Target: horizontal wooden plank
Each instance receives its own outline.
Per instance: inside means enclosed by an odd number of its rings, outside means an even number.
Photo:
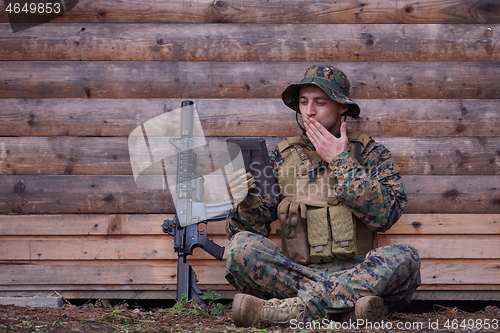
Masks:
[[[456,138],[418,138],[376,138],[378,142],[383,144],[390,150],[403,175],[496,175],[500,174],[500,152],[498,149],[500,142],[497,138],[491,138],[481,137],[460,139]]]
[[[373,25],[359,24],[285,25],[209,24],[88,24],[73,23],[69,24],[45,24],[35,29],[16,32],[16,38],[12,38],[10,24],[0,24],[0,60],[29,61],[228,61],[329,61],[333,59],[338,61],[500,61],[500,48],[496,31],[500,31],[500,25],[441,25],[425,24],[399,25],[377,24]],[[322,36],[336,36],[329,43]]]
[[[133,261],[129,260],[115,261],[96,261],[48,261],[18,262],[12,263],[0,262],[0,278],[2,282],[0,290],[12,290],[16,288],[23,290],[66,290],[163,290],[167,287],[175,289],[176,279],[176,261]],[[461,286],[467,286],[465,290],[487,290],[492,286],[498,286],[499,260],[472,259],[462,260],[455,259],[445,260],[424,259],[421,266],[422,284],[420,288],[428,290],[436,289],[444,285],[457,289]],[[207,260],[188,260],[193,267],[199,279],[198,285],[217,285],[221,289],[227,289],[231,287],[225,279],[225,261]]]
[[[414,296],[413,301],[436,301],[440,302],[445,301],[500,301],[500,285],[490,285],[483,290],[481,286],[469,285],[454,285],[450,286],[446,285],[440,285],[434,290],[418,289]]]
[[[493,0],[450,0],[438,2],[431,0],[412,1],[380,0],[361,3],[353,0],[340,2],[328,0],[323,0],[307,3],[300,0],[289,0],[277,2],[244,1],[228,0],[217,1],[209,0],[172,0],[164,3],[152,0],[117,1],[107,0],[80,0],[75,8],[53,22],[101,22],[106,23],[115,22],[132,23],[130,22],[189,23],[311,23],[449,23],[500,23],[498,3]],[[4,9],[4,4],[0,3],[0,22],[8,22]]]
[[[163,289],[165,285],[175,285],[177,274],[177,261],[129,261],[125,260],[119,261],[82,261],[50,262],[44,261],[36,262],[0,263],[0,271],[1,291],[3,285],[39,285],[37,286],[60,284],[70,289],[72,285],[120,285],[128,286],[139,285],[156,285]],[[199,279],[199,284],[229,284],[224,278],[225,272],[225,262],[214,261],[208,263],[197,260],[189,260]],[[103,290],[108,286],[102,286]]]
[[[174,278],[171,283],[161,284],[95,284],[97,283],[89,284],[30,284],[18,285],[14,284],[10,285],[4,285],[0,286],[0,297],[16,291],[19,293],[17,297],[31,294],[31,296],[45,294],[44,291],[52,290],[52,295],[49,296],[55,296],[53,291],[74,291],[83,294],[87,291],[90,292],[94,291],[125,292],[136,292],[138,296],[142,293],[152,295],[156,292],[165,291],[172,291],[175,299],[176,281]],[[231,285],[226,282],[222,283],[215,283],[213,284],[197,283],[201,290],[206,290],[206,286],[215,290],[230,291],[236,290]],[[170,266],[175,266],[176,264],[162,264],[163,268],[168,271]],[[53,265],[62,265],[59,263],[55,264],[51,263]],[[148,262],[148,264],[152,264],[154,262]],[[74,297],[78,299],[83,297]],[[112,263],[110,267],[114,267]],[[112,298],[116,297],[108,297]]]
[[[44,290],[5,290],[0,292],[0,297],[52,297],[56,296],[55,290],[70,303],[77,299],[86,300],[98,299],[139,300],[163,300],[166,305],[168,300],[175,300],[176,296],[175,285],[164,285],[165,290],[114,290],[101,288],[100,290],[93,290],[91,286],[82,285],[82,289],[77,290],[73,289],[68,289],[69,285],[55,285],[49,286],[43,285]],[[217,285],[208,285],[213,290],[218,292],[222,300],[232,300],[237,291],[229,285],[225,286]],[[202,291],[206,290],[207,285],[198,285]]]
[[[403,182],[406,193],[408,197],[408,204],[405,210],[406,213],[461,213],[498,214],[500,211],[500,178],[497,176],[403,176]]]
[[[140,124],[165,113],[180,108],[182,99],[8,99],[0,99],[0,131],[6,136],[117,136],[126,137]],[[295,114],[281,100],[273,99],[194,99],[205,135],[210,136],[237,136],[241,134],[255,132],[252,136],[266,136],[270,133],[260,130],[267,123],[275,127],[276,133],[300,134],[299,130],[295,123]],[[481,106],[489,100],[477,100]],[[481,121],[483,126],[487,126],[488,121]],[[255,108],[256,103],[262,107]],[[493,105],[485,109],[492,109]]]
[[[435,299],[442,300],[481,300],[482,297],[485,300],[500,300],[500,294],[497,293],[500,291],[500,284],[484,285],[467,284],[453,285],[421,285],[416,291],[422,292],[420,300],[431,300]],[[436,298],[432,295],[436,295],[443,298]],[[463,293],[463,291],[472,291],[470,292]],[[471,296],[469,295],[477,295],[477,297]],[[455,297],[452,295],[455,294]]]
[[[498,278],[500,271],[500,260],[487,260],[483,259],[479,260],[468,259],[464,260],[459,260],[423,260],[421,270],[422,284],[429,285],[435,285],[450,284],[454,285],[459,284],[491,285],[497,285],[499,281]]]
[[[133,260],[176,260],[177,256],[173,249],[173,237],[166,235],[135,236],[129,235],[87,236],[33,236],[29,237],[21,236],[1,236],[0,260],[120,260],[124,259]],[[423,259],[500,259],[500,235],[422,235],[418,237],[411,235],[379,234],[379,246],[402,243],[408,243],[415,247]],[[210,239],[221,246],[227,246],[228,240],[225,235],[210,235]],[[194,253],[197,259],[212,259],[208,253],[200,249],[196,249]],[[271,238],[280,245],[280,239],[274,236]]]
[[[132,171],[127,138],[79,137],[2,137],[0,143],[0,174],[7,175],[133,175]],[[379,142],[385,145],[391,152],[402,173],[406,175],[500,175],[500,154],[497,148],[500,147],[500,137],[458,137],[417,138],[375,138]],[[282,137],[267,137],[266,141],[270,150],[275,148]],[[226,137],[211,137],[206,139],[223,147]],[[211,169],[199,172],[210,173]],[[170,145],[165,138],[166,145]]]
[[[166,234],[160,235],[137,236],[112,234],[107,236],[60,236],[44,237],[33,236],[29,238],[22,236],[0,236],[2,244],[0,251],[0,260],[176,260],[178,256],[174,251],[174,238]],[[209,238],[222,247],[227,246],[228,240],[226,236],[216,235]],[[212,259],[211,255],[198,248],[193,252],[196,259]]]
[[[9,138],[0,138],[0,145],[5,157],[1,159],[0,174],[29,174],[48,175],[52,174],[81,175],[86,174],[103,175],[107,174],[118,175],[133,175],[131,164],[127,138],[65,137],[39,137]]]
[[[61,290],[65,291],[69,290],[81,292],[90,291],[126,291],[150,292],[166,290],[175,291],[176,287],[176,282],[174,278],[171,283],[163,284],[99,284],[95,283],[91,284],[44,284],[6,285],[0,286],[0,296],[16,290],[21,291],[31,292],[35,295],[37,291],[52,290],[52,292]],[[58,266],[69,264],[75,264],[75,262],[38,262],[35,264]],[[235,290],[228,284],[208,284],[210,286],[218,286],[222,290]],[[177,266],[176,262],[171,264],[169,263],[162,263],[163,269],[169,270],[169,266]],[[207,284],[202,285],[198,284],[202,290],[206,289]],[[147,265],[157,265],[152,261],[148,261]],[[114,267],[114,263],[110,263],[110,267]],[[85,262],[80,261],[79,264],[84,264]],[[23,263],[23,265],[27,265],[30,263]],[[22,292],[18,296],[23,294]]]
[[[90,288],[94,286],[82,286],[82,290],[67,289],[68,285],[58,285],[44,286],[44,290],[36,290],[30,291],[13,289],[4,291],[0,291],[0,296],[7,297],[21,297],[25,296],[30,297],[36,296],[41,297],[54,297],[54,290],[58,290],[63,297],[68,300],[77,299],[143,299],[147,300],[156,299],[175,299],[176,295],[175,286],[165,285],[166,290],[112,290],[108,289],[104,290],[94,290]],[[419,286],[414,295],[413,301],[441,301],[445,300],[456,301],[500,301],[500,285],[431,285]],[[229,285],[198,285],[201,290],[205,290],[207,286],[218,292],[223,300],[232,300],[237,291]],[[427,289],[427,287],[432,287],[432,289]]]
[[[467,235],[478,234],[500,234],[500,215],[496,214],[403,214],[399,221],[384,234],[407,234],[416,236],[421,235],[439,234],[450,235],[463,234]]]
[[[302,62],[124,62],[68,62],[64,61],[28,62],[7,61],[0,63],[0,71],[2,72],[0,98],[261,98],[277,98],[289,83],[299,81],[305,70],[312,63]],[[341,68],[350,77],[352,98],[383,99],[387,98],[464,99],[500,99],[500,92],[498,88],[499,64],[495,62],[333,62],[328,64]]]
[[[98,214],[44,215],[0,215],[0,235],[6,236],[10,235],[19,236],[48,236],[121,235],[125,236],[134,235],[164,235],[161,226],[164,220],[173,218],[174,214]],[[403,214],[399,221],[389,230],[383,234],[388,235],[441,235],[470,235],[474,234],[493,235],[500,235],[500,214]],[[203,227],[207,232],[209,238],[225,236],[225,220],[211,222]],[[276,222],[271,224],[273,235],[280,225]]]
[[[413,235],[407,235],[379,234],[378,240],[380,246],[402,243],[406,243],[410,244],[416,248],[421,258],[432,259],[500,259],[500,235],[428,235],[416,237]]]
[[[95,298],[100,299],[168,299],[174,299],[176,296],[175,292],[176,284],[150,285],[95,285],[97,284],[87,285],[82,284],[74,285],[58,285],[54,284],[32,285],[6,285],[0,286],[0,296],[5,297],[37,296],[48,297],[55,296],[54,291],[60,292],[65,298],[69,299],[73,298],[78,299],[80,298],[89,299]],[[416,295],[421,295],[413,299],[426,300],[500,300],[499,296],[500,284],[440,284],[429,285],[425,284],[418,287]],[[198,284],[201,290],[206,290],[207,286],[214,290],[220,290],[222,295],[233,297],[236,291],[230,284]],[[433,295],[442,295],[446,298],[434,298]],[[469,295],[474,292],[478,294],[476,298]],[[95,297],[83,296],[85,295],[104,295]],[[132,295],[125,297],[117,297],[117,295]],[[68,297],[65,295],[78,295]],[[453,293],[456,294],[454,299]]]
[[[139,213],[143,212],[154,213],[171,213],[175,211],[169,190],[150,190],[139,188],[134,181],[133,176],[0,176],[0,182],[6,189],[0,196],[0,212],[4,214],[61,213],[75,213],[79,214],[90,213]]]
[[[3,136],[117,136],[126,137],[140,124],[171,110],[179,108],[181,104],[181,99],[42,99],[8,98],[0,100],[0,131]],[[375,137],[476,136],[500,136],[500,115],[497,111],[498,100],[467,99],[463,100],[425,99],[360,99],[356,101],[361,109],[360,119],[348,120],[349,129],[365,132]],[[295,113],[285,106],[281,99],[194,99],[203,129],[206,136],[267,136],[271,133],[276,136],[292,136],[300,134],[295,118]]]
[[[0,195],[0,214],[16,214],[107,213],[174,213],[174,207],[168,190],[149,190],[140,188],[136,185],[132,176],[67,176],[5,175],[0,177],[0,187],[5,189]],[[403,183],[408,197],[409,203],[405,210],[406,213],[443,213],[500,214],[500,200],[498,188],[500,188],[500,176],[491,176],[403,176]]]
[[[161,227],[165,219],[171,219],[175,216],[172,214],[99,214],[95,215],[87,214],[73,214],[69,215],[0,215],[0,235],[37,236],[49,235],[56,236],[99,235],[163,235],[168,236],[164,234]],[[211,228],[217,226],[217,234],[224,234],[224,221],[222,222],[211,222],[208,228],[208,232],[209,238],[213,233]]]

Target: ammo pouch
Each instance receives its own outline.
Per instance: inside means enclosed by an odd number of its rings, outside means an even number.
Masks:
[[[357,257],[356,234],[356,225],[351,212],[346,206],[342,205],[315,208],[311,207],[307,212],[307,217],[308,239],[310,247],[310,255],[312,263],[321,263],[330,262],[336,260],[348,260]]]
[[[301,203],[292,202],[289,198],[285,198],[278,207],[279,217],[282,227],[281,233],[282,239],[282,246],[285,253],[291,260],[297,263],[305,265],[312,263],[322,263],[341,260],[348,260],[357,257],[356,230],[356,224],[350,211],[346,206],[342,205],[323,207],[315,207],[307,206]]]

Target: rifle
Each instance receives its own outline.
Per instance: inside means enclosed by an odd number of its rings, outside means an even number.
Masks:
[[[187,255],[192,255],[194,248],[201,248],[217,259],[221,261],[225,249],[207,238],[206,229],[200,232],[199,227],[200,223],[204,223],[206,228],[207,222],[216,221],[225,218],[225,212],[210,218],[206,218],[205,206],[203,202],[204,182],[203,176],[196,174],[196,154],[190,146],[193,134],[194,102],[185,100],[181,104],[181,138],[170,138],[169,142],[178,149],[177,158],[177,185],[176,189],[177,197],[175,206],[177,212],[172,220],[166,219],[162,226],[163,232],[174,236],[174,250],[178,254],[177,277],[177,301],[181,301],[184,294],[187,301],[193,299],[201,307],[206,309],[206,303],[199,297],[203,294],[198,287],[196,274],[191,266],[186,261]],[[175,143],[180,140],[180,145]]]

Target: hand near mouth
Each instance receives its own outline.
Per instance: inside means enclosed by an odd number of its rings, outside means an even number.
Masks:
[[[340,125],[340,137],[338,138],[328,131],[320,122],[313,118],[307,117],[303,117],[306,130],[306,134],[318,153],[326,162],[330,163],[336,156],[345,151],[347,151],[348,141],[345,121]]]

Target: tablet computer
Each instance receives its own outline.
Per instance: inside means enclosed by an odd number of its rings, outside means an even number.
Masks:
[[[256,188],[254,193],[260,195],[279,195],[279,189],[273,170],[274,166],[270,159],[266,143],[264,138],[252,137],[233,137],[227,139],[226,142],[235,144],[240,148],[246,171],[251,173],[255,179],[256,183]],[[231,148],[231,145],[227,146],[232,160],[241,152]]]

